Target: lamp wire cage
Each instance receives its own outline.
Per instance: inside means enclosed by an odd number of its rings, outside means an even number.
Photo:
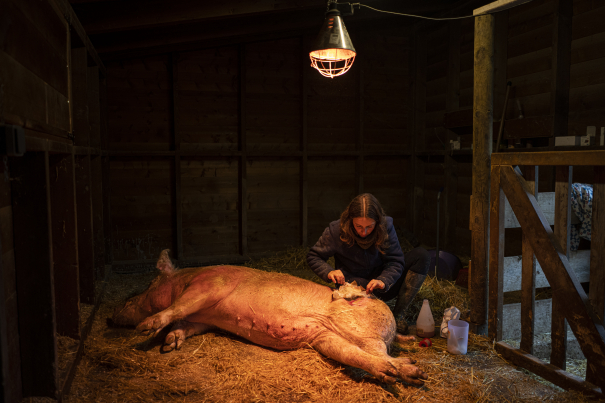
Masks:
[[[355,59],[355,52],[345,49],[326,49],[326,50],[310,52],[311,66],[320,72],[323,76],[333,78],[341,75],[347,72],[351,67]]]

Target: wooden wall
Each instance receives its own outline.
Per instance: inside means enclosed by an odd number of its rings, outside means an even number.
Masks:
[[[170,247],[182,266],[221,261],[238,262],[250,256],[275,252],[292,246],[314,244],[330,221],[336,220],[354,195],[367,191],[375,194],[399,226],[406,227],[409,211],[410,111],[406,99],[399,95],[409,87],[408,56],[411,44],[405,33],[399,29],[381,32],[352,33],[357,47],[367,51],[344,76],[331,80],[323,77],[309,66],[306,49],[311,38],[303,36],[112,62],[107,67],[112,240],[112,249],[117,271],[135,271],[152,265],[162,249]]]
[[[1,361],[0,401],[20,401],[22,397],[45,396],[60,399],[68,387],[77,359],[74,355],[60,371],[58,364],[57,337],[63,336],[78,340],[85,336],[81,328],[80,303],[95,303],[95,282],[103,278],[105,270],[102,175],[101,139],[105,134],[101,122],[103,114],[101,101],[103,66],[67,2],[63,0],[29,2],[2,0],[0,4],[0,124],[16,125],[24,129],[27,150],[23,156],[2,156],[0,183],[0,226],[2,263],[0,273],[0,354]]]

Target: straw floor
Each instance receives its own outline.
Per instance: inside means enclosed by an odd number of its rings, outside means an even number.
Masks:
[[[432,348],[419,348],[417,341],[393,346],[391,356],[411,356],[430,376],[424,387],[419,388],[400,383],[389,385],[381,383],[365,372],[328,359],[310,349],[282,352],[254,345],[241,338],[219,331],[193,337],[185,342],[180,350],[162,354],[159,350],[166,331],[153,338],[139,335],[131,328],[117,328],[109,325],[108,319],[119,302],[144,290],[153,277],[153,273],[129,275],[114,275],[107,286],[102,303],[95,317],[92,330],[86,342],[85,351],[66,402],[333,402],[531,402],[538,401],[561,402],[586,402],[582,395],[563,391],[540,382],[533,376],[508,364],[498,356],[486,338],[470,334],[468,355],[458,356],[447,353],[445,340],[434,336]],[[415,317],[424,298],[430,299],[436,323],[440,323],[439,312],[453,304],[463,310],[468,309],[466,291],[449,283],[427,279],[409,315]],[[305,261],[306,249],[296,248],[267,259],[249,262],[249,266],[261,269],[284,272],[321,282],[308,268]]]

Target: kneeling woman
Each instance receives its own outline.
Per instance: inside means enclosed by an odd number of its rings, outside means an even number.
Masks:
[[[405,317],[408,308],[421,286],[428,272],[430,260],[428,252],[422,248],[416,248],[403,255],[393,224],[393,218],[386,216],[379,202],[373,195],[366,193],[355,197],[341,215],[340,220],[331,222],[317,242],[310,250],[307,256],[308,264],[317,275],[325,281],[341,284],[355,281],[366,288],[368,293],[374,292],[375,296],[386,302],[396,297],[397,299],[393,313],[397,324],[397,332],[407,335],[408,327]],[[335,257],[335,268],[331,267],[326,261],[333,256]]]

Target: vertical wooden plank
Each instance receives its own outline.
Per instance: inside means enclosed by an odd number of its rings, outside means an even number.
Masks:
[[[300,43],[301,53],[301,60],[300,64],[301,72],[301,86],[300,90],[301,98],[301,130],[300,149],[302,152],[300,172],[301,177],[300,184],[301,228],[301,245],[306,247],[308,243],[308,207],[309,203],[308,180],[308,99],[308,74],[310,70],[307,66],[308,55],[304,51],[306,49],[304,36],[301,36]]]
[[[0,390],[0,401],[9,402],[17,402],[22,400],[21,365],[19,339],[17,294],[16,289],[16,275],[14,257],[13,220],[12,201],[10,173],[8,167],[8,158],[4,157],[0,164],[0,302],[0,352]],[[2,113],[0,109],[0,124],[2,121]]]
[[[80,298],[79,289],[77,234],[75,194],[75,183],[74,160],[73,154],[57,154],[49,156],[50,186],[50,195],[54,266],[54,278],[56,313],[56,327],[58,334],[76,339],[80,338],[79,302]]]
[[[364,126],[363,128],[364,120],[364,92],[363,81],[364,79],[363,62],[359,65],[357,85],[358,83],[358,134],[357,138],[356,149],[359,153],[357,157],[356,166],[357,190],[358,195],[364,193],[364,174],[363,176],[364,168]]]
[[[110,158],[104,155],[101,160],[102,168],[103,220],[103,225],[105,258],[104,263],[110,266],[113,262],[112,238],[110,206],[111,192],[109,180],[110,176]],[[107,150],[109,139],[108,141],[107,88],[107,81],[105,76],[100,76],[99,85],[100,123],[100,145],[103,150]]]
[[[570,243],[571,205],[571,192],[572,176],[573,170],[571,166],[556,166],[556,172],[555,195],[555,213],[554,236],[561,248],[561,250],[569,259]],[[568,329],[567,321],[564,316],[556,314],[563,311],[560,307],[565,304],[558,296],[554,289],[552,307],[551,344],[552,348],[551,353],[550,363],[564,370],[566,366],[567,333]]]
[[[503,107],[507,84],[508,34],[508,10],[495,12],[494,55],[494,114],[497,119],[503,119]],[[498,153],[498,150],[493,151]]]
[[[528,240],[526,234],[522,233],[522,285],[521,308],[522,315],[521,316],[521,339],[520,348],[524,351],[533,355],[534,330],[535,310],[535,288],[536,266],[536,260]],[[525,176],[529,188],[533,195],[537,198],[538,194],[538,176],[539,170],[538,166],[527,166]]]
[[[592,218],[591,231],[590,279],[589,297],[592,306],[601,325],[605,325],[605,269],[604,271],[605,257],[605,167],[599,165],[595,170],[593,184]],[[597,385],[597,367],[592,361],[591,357],[588,357],[587,365],[586,380]]]
[[[426,69],[427,61],[426,38],[426,33],[423,28],[425,24],[418,24],[414,31],[414,51],[415,67],[413,71],[414,77],[414,101],[413,105],[414,123],[414,128],[413,132],[414,144],[412,160],[414,165],[413,196],[413,206],[412,210],[417,213],[421,211],[424,204],[424,161],[417,155],[425,149],[425,136],[426,86]],[[414,214],[413,221],[413,231],[418,238],[422,239],[422,232],[424,225],[424,220],[421,214]]]
[[[494,71],[494,29],[495,23],[493,14],[475,17],[474,70],[473,118],[473,156],[472,203],[471,210],[473,214],[471,252],[472,267],[470,300],[472,308],[471,315],[471,329],[479,333],[484,333],[487,320],[487,268],[489,229],[490,166],[491,162],[493,131],[493,93]]]
[[[39,396],[58,397],[55,301],[53,270],[53,263],[50,205],[50,191],[47,152],[27,152],[24,156],[11,159],[10,167],[12,179],[14,242],[17,294],[23,393],[24,397]],[[35,244],[35,254],[31,249]]]
[[[87,76],[88,72],[87,63],[87,52],[85,47],[72,49],[71,54],[72,60],[71,64],[72,78],[72,92],[73,126],[74,144],[85,147],[89,145],[90,128],[88,102],[88,95]]]
[[[75,168],[77,219],[78,254],[80,301],[87,304],[94,304],[95,299],[94,276],[94,253],[93,230],[92,199],[91,168],[91,159],[89,155],[79,155],[75,157]]]
[[[245,255],[248,253],[248,201],[247,178],[247,162],[246,121],[246,102],[245,95],[246,87],[245,44],[239,45],[239,98],[238,102],[239,106],[239,144],[238,149],[242,152],[239,162],[238,178],[239,188],[239,234],[240,254]]]
[[[505,198],[503,190],[500,187],[500,166],[492,166],[491,171],[490,204],[490,245],[489,254],[490,258],[489,265],[489,310],[488,335],[491,340],[501,341],[502,337],[503,297],[504,248],[505,236],[504,216],[505,204]]]
[[[570,78],[573,7],[573,1],[563,0],[554,0],[554,6],[552,32],[552,43],[550,89],[550,116],[552,117],[551,126],[552,137],[549,138],[549,150],[555,150],[555,137],[568,135],[569,94]],[[551,173],[556,188],[557,169],[553,167]]]
[[[99,92],[100,114],[100,134],[101,140],[100,145],[103,150],[107,150],[109,141],[108,138],[108,125],[107,102],[107,79],[104,75],[100,75],[99,84]]]
[[[89,118],[90,130],[90,139],[89,146],[97,148],[100,147],[100,141],[101,119],[100,115],[99,72],[99,68],[96,66],[92,66],[87,68],[88,69],[87,76]]]
[[[181,145],[181,136],[179,126],[179,105],[177,88],[178,78],[178,54],[172,53],[170,56],[170,70],[172,77],[172,128],[175,154],[174,161],[174,206],[176,242],[176,258],[180,260],[184,259],[183,252],[182,207],[181,176],[181,157],[180,153]]]
[[[103,176],[102,157],[98,155],[91,157],[92,210],[93,214],[93,234],[94,256],[95,279],[103,280],[105,277],[105,251],[103,210]]]
[[[552,39],[550,105],[550,113],[552,120],[551,126],[553,135],[549,140],[550,149],[554,149],[555,137],[564,136],[568,135],[569,90],[570,80],[571,51],[572,29],[573,2],[568,0],[554,0],[554,6]]]
[[[446,152],[444,161],[445,165],[444,173],[445,177],[444,211],[445,211],[444,226],[445,237],[444,238],[444,250],[452,252],[456,250],[456,223],[457,211],[458,179],[457,164],[450,151]],[[446,106],[446,111],[450,112],[458,110],[459,106],[459,88],[460,66],[460,20],[454,20],[449,22],[449,35],[448,58]],[[450,150],[450,146],[448,142],[446,150]]]
[[[599,166],[595,168],[593,187],[592,215],[591,238],[590,277],[590,283],[589,298],[597,316],[601,324],[605,325],[605,271],[603,268],[605,265],[605,172],[605,166]]]

